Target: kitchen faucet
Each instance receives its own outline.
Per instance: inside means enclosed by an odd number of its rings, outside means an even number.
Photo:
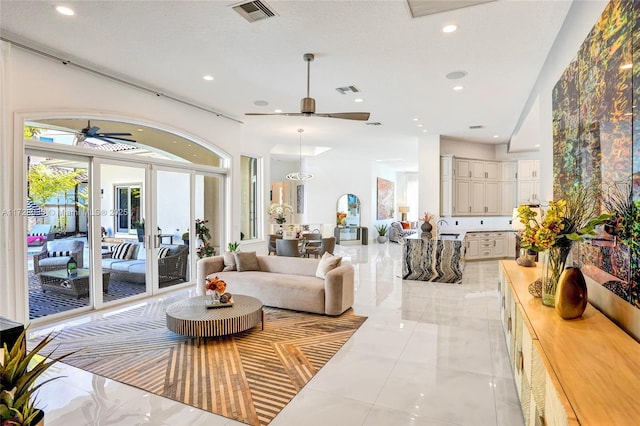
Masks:
[[[441,234],[440,233],[441,225],[443,225],[443,224],[448,226],[449,225],[447,221],[443,219],[439,219],[437,223],[437,235]]]

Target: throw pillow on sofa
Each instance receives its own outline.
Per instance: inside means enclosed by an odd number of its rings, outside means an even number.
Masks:
[[[169,255],[169,251],[170,251],[168,247],[160,247],[158,253],[158,258],[161,259],[166,257]]]
[[[318,265],[315,276],[319,278],[324,279],[327,273],[332,270],[338,267],[341,263],[342,257],[335,256],[327,252],[325,252],[322,257]]]
[[[131,259],[134,249],[134,244],[130,243],[120,243],[113,248],[112,257],[114,259],[127,260]]]
[[[241,272],[244,271],[260,271],[258,260],[255,251],[251,252],[234,252],[235,262],[237,271]]]
[[[226,251],[223,253],[224,265],[223,272],[230,271],[235,271],[236,269],[236,263],[235,259],[234,252]]]

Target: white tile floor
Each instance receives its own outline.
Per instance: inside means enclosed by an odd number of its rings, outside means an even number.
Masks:
[[[367,320],[348,342],[272,422],[273,426],[332,425],[494,425],[519,426],[523,421],[500,324],[497,285],[497,261],[467,262],[462,285],[404,281],[399,278],[401,247],[396,244],[375,244],[367,246],[338,246],[336,253],[352,260],[356,268],[356,292],[355,313],[368,316]],[[243,424],[62,364],[58,364],[50,374],[67,376],[45,385],[40,391],[38,406],[45,409],[47,426],[103,425],[239,425]],[[99,312],[60,322],[54,325],[90,320],[105,313]]]

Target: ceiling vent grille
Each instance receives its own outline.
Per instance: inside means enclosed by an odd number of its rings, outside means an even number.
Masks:
[[[357,93],[361,91],[355,86],[353,85],[349,85],[351,86],[340,87],[335,89],[339,92],[339,93],[343,95],[347,93],[348,92]]]
[[[482,125],[471,125],[470,124],[469,129],[473,130],[477,129],[481,129],[485,127]]]
[[[253,1],[247,2],[233,6],[232,6],[235,11],[245,18],[248,22],[254,22],[276,16],[276,13],[268,6],[263,2],[259,0],[255,0]]]
[[[364,124],[371,126],[379,126],[383,124],[380,122],[367,122]]]
[[[446,1],[438,0],[407,0],[410,12],[413,18],[416,18],[440,13],[476,5],[492,2],[496,0],[450,0]]]

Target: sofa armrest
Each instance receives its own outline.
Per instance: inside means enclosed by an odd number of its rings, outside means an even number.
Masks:
[[[330,315],[339,315],[351,307],[354,301],[354,267],[350,264],[344,264],[326,273],[324,284],[325,290],[325,314]]]
[[[196,266],[196,287],[198,294],[204,294],[204,286],[206,277],[210,274],[223,271],[224,266],[224,260],[223,256],[214,256],[210,257],[206,257],[198,260]]]

